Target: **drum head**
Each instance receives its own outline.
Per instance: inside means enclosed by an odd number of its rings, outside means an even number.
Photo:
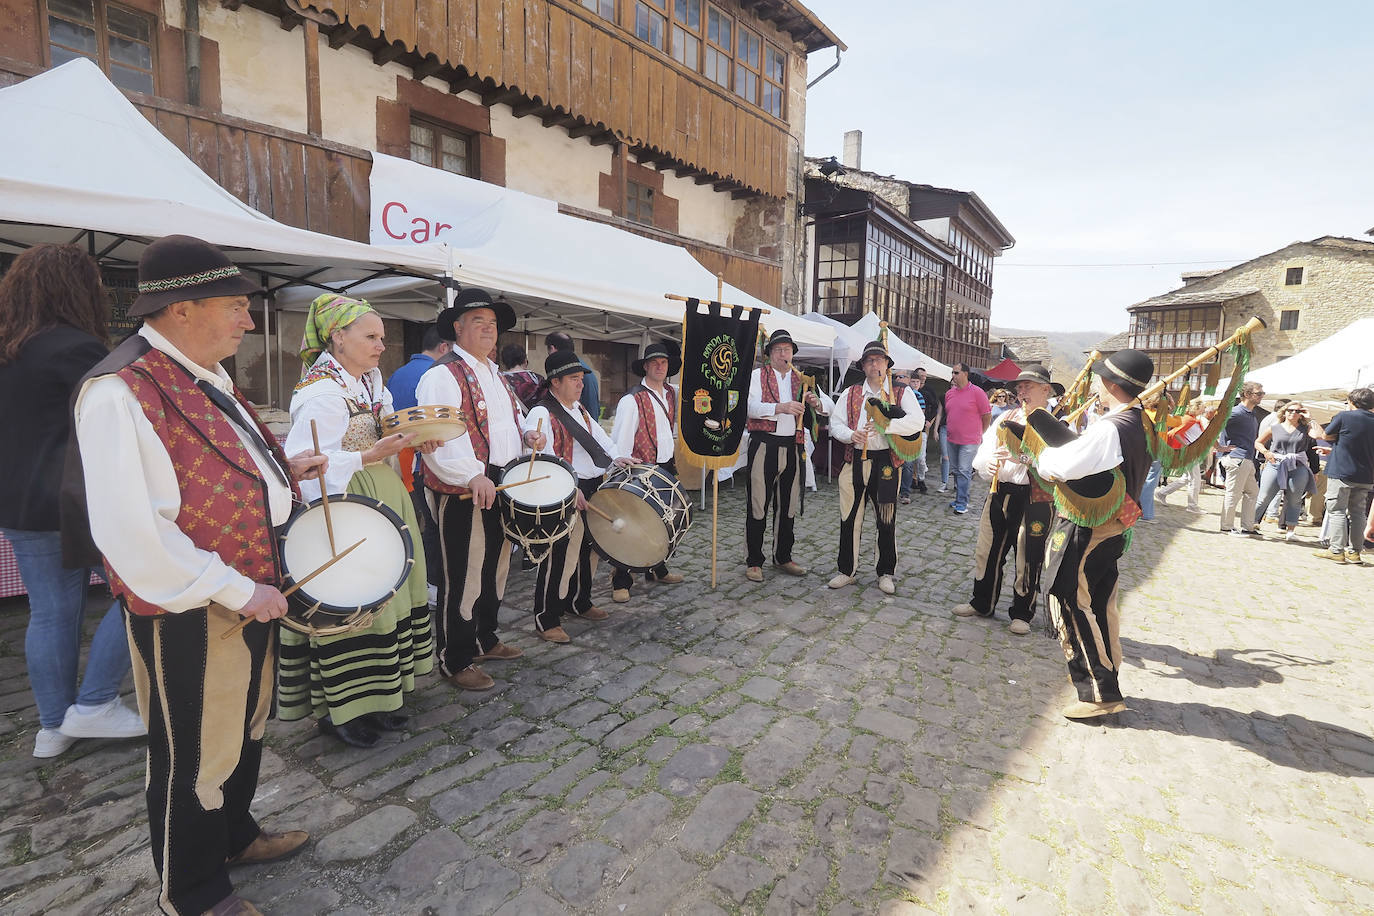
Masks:
[[[647,570],[666,560],[671,547],[669,528],[657,510],[639,495],[629,490],[619,489],[600,489],[587,500],[615,519],[623,519],[624,525],[617,530],[618,526],[595,513],[586,513],[585,520],[595,544],[607,558],[632,570]]]
[[[536,456],[532,466],[529,458],[524,458],[505,466],[497,483],[503,485],[531,479],[530,483],[516,485],[497,493],[502,499],[525,506],[557,506],[577,491],[576,475],[566,463],[553,456]]]
[[[413,547],[410,536],[398,514],[376,500],[351,494],[330,497],[329,504],[336,549],[341,552],[363,538],[364,542],[335,564],[306,583],[290,598],[299,599],[308,606],[319,603],[318,612],[342,617],[382,605],[399,589],[413,563]],[[280,545],[285,589],[306,577],[332,558],[323,509],[317,499],[294,516],[281,536]]]

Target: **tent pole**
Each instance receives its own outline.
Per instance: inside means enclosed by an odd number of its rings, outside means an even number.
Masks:
[[[264,348],[264,366],[266,386],[265,403],[269,406],[273,405],[272,394],[271,345],[272,340],[271,327],[271,311],[275,296],[274,292],[269,291],[264,298],[264,324],[263,328]]]
[[[711,586],[714,591],[717,584],[717,533],[718,511],[718,473],[712,470],[712,542],[711,565]]]

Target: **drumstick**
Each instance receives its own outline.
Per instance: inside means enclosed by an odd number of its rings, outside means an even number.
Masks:
[[[528,466],[527,477],[527,483],[532,476],[534,461],[540,450],[532,447],[532,452]],[[541,434],[542,428],[543,416],[537,421],[536,430],[536,435]]]
[[[321,503],[324,515],[325,525],[331,552],[331,556],[337,555],[337,552],[325,481],[321,477]],[[310,422],[314,449],[316,455],[321,454],[316,421],[312,418]]]
[[[612,529],[617,532],[623,530],[625,526],[625,519],[613,517],[608,513],[598,507],[589,501],[586,504],[587,508],[604,519],[612,523]]]
[[[493,489],[497,492],[513,487],[523,485],[528,483],[541,481],[549,478],[550,475],[543,475],[536,478],[528,478],[524,480],[519,480],[497,486]],[[473,494],[470,492],[459,496],[459,500],[468,500],[473,498]]]
[[[366,541],[365,537],[335,555],[313,571],[282,592],[283,597],[287,597],[340,560]],[[245,618],[228,631],[224,633],[221,639],[227,639],[244,629],[248,624],[255,621],[256,617],[250,616]]]

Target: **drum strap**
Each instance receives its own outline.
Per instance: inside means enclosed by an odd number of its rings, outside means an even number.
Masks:
[[[235,401],[226,394],[203,379],[195,383],[206,395],[230,420],[247,433],[250,439],[283,484],[290,487],[290,481],[260,433],[244,419]]]
[[[604,471],[613,461],[596,440],[590,430],[582,424],[572,420],[567,411],[552,395],[547,395],[537,403],[547,408],[551,417],[559,423],[587,453],[597,468]],[[578,408],[584,419],[590,422],[589,415],[579,402]]]

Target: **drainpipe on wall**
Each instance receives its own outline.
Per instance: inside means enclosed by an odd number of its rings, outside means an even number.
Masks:
[[[808,91],[833,72],[840,66],[841,60],[841,49],[836,45],[836,58],[833,64],[814,79],[807,83],[807,87]]]
[[[201,104],[200,81],[201,72],[199,18],[198,0],[184,0],[184,41],[186,65],[187,100],[190,105],[197,106]]]

